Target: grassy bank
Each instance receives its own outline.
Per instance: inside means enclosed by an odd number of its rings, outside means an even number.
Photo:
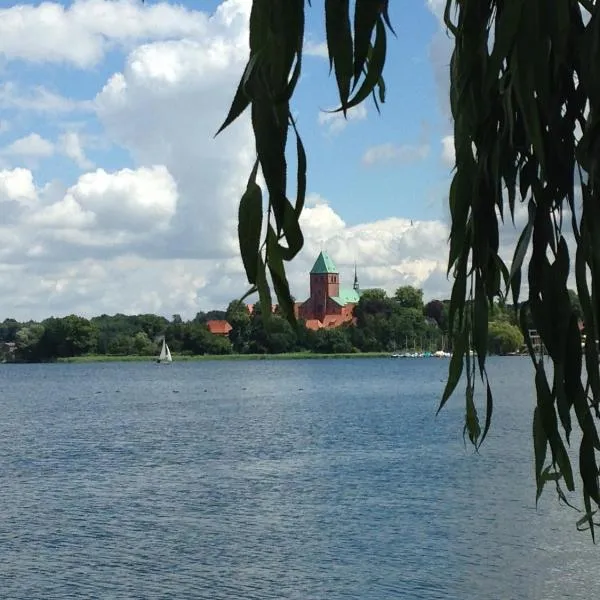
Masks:
[[[375,358],[388,357],[390,353],[384,352],[362,353],[322,354],[307,352],[295,352],[297,353],[274,354],[240,354],[218,355],[173,355],[173,361],[178,362],[209,361],[259,360],[283,360],[306,359],[338,359]],[[144,356],[88,355],[84,356],[58,359],[58,362],[67,363],[123,362],[153,362],[157,358],[153,356]]]

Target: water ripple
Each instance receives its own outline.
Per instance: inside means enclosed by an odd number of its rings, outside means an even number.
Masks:
[[[441,361],[309,361],[173,364],[166,370],[143,364],[2,366],[0,373],[3,418],[0,427],[0,561],[0,597],[18,600],[89,599],[352,599],[369,600],[393,598],[445,599],[506,598],[531,599],[586,598],[600,589],[595,576],[596,555],[587,538],[574,533],[573,514],[557,508],[550,496],[536,512],[531,477],[529,362],[511,359],[491,363],[497,374],[496,394],[504,400],[496,408],[494,428],[480,456],[465,452],[461,441],[462,407],[455,401],[436,419],[434,414],[448,366]],[[325,392],[322,381],[334,382]]]

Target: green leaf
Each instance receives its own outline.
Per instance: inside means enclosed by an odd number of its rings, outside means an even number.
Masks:
[[[520,19],[524,4],[524,0],[512,0],[499,5],[495,22],[495,30],[493,54],[494,62],[494,66],[498,73],[502,62],[509,53],[514,45],[519,31]]]
[[[594,529],[595,525],[593,520],[593,516],[598,512],[596,510],[592,511],[590,499],[589,493],[588,495],[584,489],[584,504],[586,511],[585,515],[577,521],[576,525],[579,531],[584,531],[581,527],[583,523],[587,523],[590,530],[593,542],[595,543],[595,534]]]
[[[541,422],[551,447],[553,459],[557,463],[568,489],[574,491],[574,482],[570,460],[562,440],[558,432],[555,412],[552,400],[552,395],[549,388],[543,368],[538,364],[536,370],[535,381],[538,400],[538,406],[540,410]]]
[[[307,177],[306,179],[307,161],[305,150],[294,120],[290,115],[290,120],[296,136],[296,141],[298,162],[297,179],[297,195],[296,204],[294,208],[297,218],[299,219],[304,206],[306,191]]]
[[[486,416],[483,433],[479,442],[479,446],[481,446],[486,438],[490,428],[491,424],[492,417],[493,411],[493,397],[489,381],[486,373]]]
[[[325,0],[326,34],[330,65],[330,69],[334,67],[340,99],[343,106],[348,102],[353,71],[353,47],[349,11],[349,0]]]
[[[534,445],[535,467],[535,473],[537,486],[536,499],[536,505],[543,490],[542,472],[547,450],[548,440],[541,421],[539,408],[535,406],[533,416],[533,437]]]
[[[283,213],[283,203],[285,199],[286,183],[286,172],[287,166],[285,156],[285,140],[275,108],[266,101],[252,103],[252,122],[255,133],[257,153],[269,193],[269,198],[276,218],[280,223]],[[284,126],[287,127],[287,115]]]
[[[382,8],[382,4],[380,0],[356,0],[354,19],[354,87],[355,87],[362,72],[367,59],[372,33],[375,27]],[[365,97],[368,96],[369,91]]]
[[[464,329],[456,336],[449,367],[449,375],[437,413],[439,413],[454,391],[462,375],[464,367],[464,358],[468,343],[468,330]]]
[[[521,234],[517,243],[510,269],[509,276],[511,280],[515,277],[515,274],[521,270],[526,253],[531,241],[533,226],[535,215],[535,205],[533,201],[528,202],[528,221]]]
[[[392,26],[389,16],[389,0],[382,0],[382,6],[381,11],[383,19],[385,23],[393,34],[395,36],[396,36],[396,32]]]
[[[290,261],[299,253],[303,246],[304,240],[301,228],[299,222],[298,212],[292,206],[288,199],[284,199],[283,208],[283,233],[286,239],[288,248],[279,247],[284,260]]]
[[[344,105],[332,112],[346,111],[364,101],[372,92],[381,79],[385,63],[387,50],[385,26],[380,18],[376,23],[376,36],[371,57],[368,63],[368,68],[366,76],[356,94]]]
[[[244,266],[249,283],[257,284],[257,272],[259,261],[260,244],[263,214],[262,194],[260,186],[255,182],[258,165],[257,160],[249,179],[246,190],[240,201],[238,213],[238,237],[241,254]]]
[[[600,490],[598,478],[598,467],[596,462],[594,446],[592,441],[585,433],[581,440],[579,460],[580,471],[585,491],[596,503],[600,505]]]
[[[275,232],[269,224],[267,236],[267,257],[269,270],[275,291],[278,299],[279,305],[286,318],[295,326],[296,322],[294,307],[294,302],[291,296],[282,258],[282,248],[279,244]]]
[[[473,339],[474,348],[477,353],[478,363],[481,377],[483,378],[488,347],[488,324],[489,308],[482,277],[476,274],[476,284],[474,306]]]
[[[471,386],[467,386],[466,401],[465,430],[468,432],[469,438],[472,444],[476,445],[481,432],[477,411],[475,406],[473,390]]]
[[[266,266],[259,254],[256,282],[256,286],[258,290],[261,309],[261,313],[266,324],[269,320],[272,313],[272,299],[269,285],[266,276]]]
[[[228,114],[225,120],[216,133],[215,137],[217,136],[240,116],[250,104],[250,98],[247,92],[246,87],[260,54],[257,52],[249,60],[239,84]]]

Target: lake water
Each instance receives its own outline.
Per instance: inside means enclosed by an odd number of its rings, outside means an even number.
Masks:
[[[537,599],[588,598],[600,591],[597,568],[600,549],[593,546],[588,533],[575,532],[576,513],[559,505],[549,487],[536,512],[531,441],[532,386],[530,361],[521,358],[489,359],[497,401],[492,431],[478,456],[462,443],[463,401],[459,394],[435,417],[449,362],[435,359],[312,360],[174,363],[168,366],[140,363],[0,366],[0,597],[10,599],[289,599]]]

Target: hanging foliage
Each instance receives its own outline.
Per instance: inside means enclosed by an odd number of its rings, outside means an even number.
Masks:
[[[533,429],[537,498],[547,482],[553,481],[562,500],[580,479],[585,510],[578,525],[594,530],[593,516],[600,502],[596,453],[600,445],[594,417],[600,418],[600,378],[597,343],[600,314],[600,189],[598,184],[600,92],[600,17],[598,4],[587,0],[447,0],[445,23],[455,43],[450,66],[450,97],[454,128],[456,166],[449,193],[451,220],[448,269],[453,278],[449,329],[454,333],[453,353],[440,410],[466,375],[465,432],[476,448],[482,443],[490,427],[494,399],[486,369],[489,308],[494,299],[510,296],[520,314],[523,332],[532,361],[537,400],[533,417]],[[295,319],[284,264],[295,257],[304,244],[299,222],[306,189],[307,158],[289,107],[301,71],[305,9],[305,0],[253,0],[250,22],[250,56],[222,130],[250,107],[258,158],[239,206],[239,243],[248,280],[263,305],[271,304],[271,287],[290,321]],[[388,33],[392,31],[386,0],[323,0],[330,69],[334,74],[340,100],[339,111],[345,113],[371,96],[377,107],[385,101],[384,70]],[[528,216],[508,268],[500,257],[501,225],[508,216],[514,222],[517,202],[526,203]],[[295,203],[288,199],[287,142],[290,131],[295,139],[297,171]],[[567,282],[574,274],[587,334],[583,348],[577,313],[567,290]],[[545,366],[524,323],[530,314],[553,368]],[[485,394],[485,419],[480,424],[474,388],[481,380]],[[567,449],[573,437],[579,442],[579,473],[576,477]],[[257,175],[260,166],[268,195],[265,209]],[[527,283],[527,298],[521,300],[523,274]]]

